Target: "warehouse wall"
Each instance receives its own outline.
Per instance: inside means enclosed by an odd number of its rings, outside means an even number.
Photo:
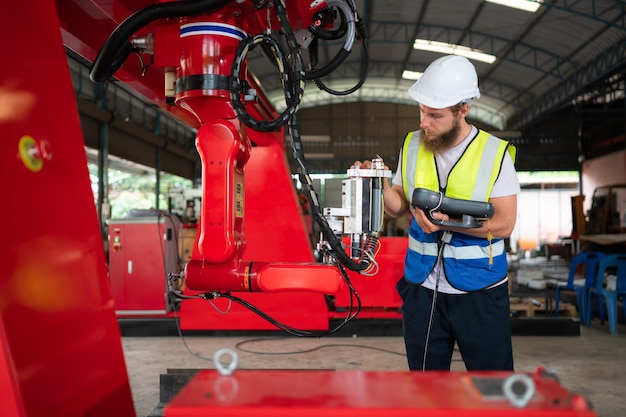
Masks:
[[[626,151],[619,151],[610,154],[583,162],[582,167],[582,192],[586,197],[583,204],[585,211],[591,207],[591,197],[595,189],[600,186],[626,183]]]
[[[571,198],[579,193],[576,189],[551,189],[540,189],[522,190],[518,200],[518,209],[517,222],[511,237],[511,245],[513,249],[533,250],[539,248],[542,243],[556,242],[571,235],[573,228],[571,204]]]
[[[301,136],[313,139],[304,143],[304,147],[310,172],[319,173],[342,173],[355,160],[371,159],[377,155],[382,156],[388,166],[392,169],[396,170],[398,154],[407,133],[419,129],[419,106],[394,103],[366,102],[353,102],[301,109],[298,116]],[[502,132],[469,119],[476,126],[507,140],[518,148],[516,165],[518,170],[527,171],[579,170],[578,156],[579,158],[577,123],[569,117],[551,120],[526,132]],[[288,136],[286,147],[290,147]],[[322,137],[326,140],[314,140]]]

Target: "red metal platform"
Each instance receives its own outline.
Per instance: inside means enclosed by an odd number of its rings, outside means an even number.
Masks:
[[[165,408],[164,416],[171,417],[213,416],[217,417],[258,416],[278,417],[285,416],[311,417],[326,416],[358,417],[477,416],[485,417],[511,415],[563,417],[569,416],[586,417],[596,416],[582,396],[570,392],[561,387],[555,378],[537,373],[528,375],[534,383],[535,390],[529,402],[523,407],[513,406],[499,389],[509,377],[516,374],[501,372],[475,372],[470,374],[457,372],[415,372],[287,370],[251,370],[235,371],[231,376],[223,376],[216,371],[204,370],[188,383]]]

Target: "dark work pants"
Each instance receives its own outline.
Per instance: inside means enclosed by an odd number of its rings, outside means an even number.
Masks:
[[[510,320],[510,304],[507,283],[492,288],[458,295],[438,293],[426,357],[426,370],[450,370],[451,360],[456,341],[467,371],[482,370],[513,370],[513,362]],[[402,299],[403,330],[408,362],[410,370],[423,370],[424,354],[434,291],[421,286],[408,283],[403,277],[398,282],[396,287]]]

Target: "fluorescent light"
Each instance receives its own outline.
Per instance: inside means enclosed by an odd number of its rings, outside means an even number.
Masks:
[[[491,64],[497,60],[495,56],[483,52],[479,50],[473,49],[459,45],[421,39],[416,39],[413,45],[414,49],[422,50],[447,54],[452,54],[466,57],[466,58]]]
[[[308,160],[330,160],[335,158],[335,157],[334,153],[305,153],[305,158]]]
[[[331,137],[328,135],[301,135],[299,139],[303,142],[320,142],[327,143],[331,141]],[[287,140],[291,141],[292,139],[291,135],[287,134],[286,137]]]
[[[499,138],[504,139],[521,139],[522,135],[521,131],[490,131],[490,133]]]
[[[505,6],[522,10],[530,12],[536,12],[539,7],[541,6],[542,0],[487,0],[485,1]]]
[[[420,78],[423,74],[422,72],[412,71],[408,70],[404,70],[402,74],[402,78],[404,79],[411,80],[416,80]]]
[[[304,142],[330,142],[331,140],[330,136],[328,135],[301,135],[301,141]]]

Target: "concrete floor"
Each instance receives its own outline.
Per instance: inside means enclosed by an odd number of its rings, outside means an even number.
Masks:
[[[407,370],[402,337],[330,337],[318,339],[287,337],[277,332],[276,336],[243,337],[187,336],[182,340],[178,337],[123,337],[122,340],[137,417],[144,417],[152,413],[159,402],[159,379],[161,374],[166,374],[168,369],[214,369],[212,358],[215,352],[222,348],[231,348],[239,354],[238,369],[324,369],[347,370]],[[580,336],[513,336],[513,342],[516,371],[534,371],[541,365],[559,378],[562,386],[587,398],[599,417],[622,417],[626,415],[626,326],[620,325],[619,334],[615,336],[609,335],[607,323],[602,327],[596,318],[591,328],[582,326]],[[465,371],[464,364],[455,352],[453,371]]]

